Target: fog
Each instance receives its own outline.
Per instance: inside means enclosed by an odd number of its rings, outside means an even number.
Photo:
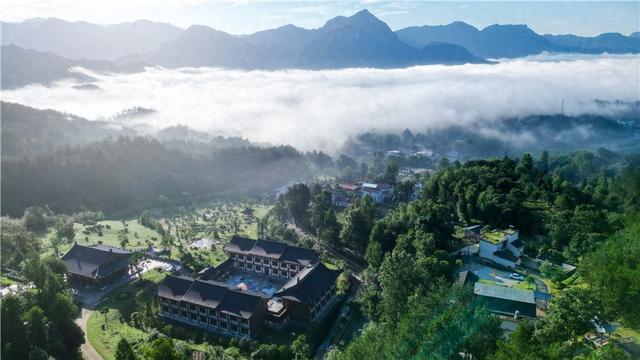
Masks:
[[[537,114],[559,113],[565,98],[564,113],[571,115],[590,113],[611,113],[621,110],[614,107],[602,108],[593,103],[594,99],[633,101],[640,100],[640,56],[556,56],[544,55],[514,60],[507,60],[495,65],[423,66],[392,70],[356,69],[318,71],[295,70],[285,71],[240,71],[210,68],[188,68],[175,70],[148,68],[145,72],[133,74],[95,74],[82,69],[74,69],[93,76],[101,90],[85,90],[71,89],[78,84],[68,81],[58,82],[49,87],[33,86],[3,92],[3,100],[20,103],[38,108],[50,108],[75,114],[91,119],[108,118],[124,109],[136,106],[158,110],[155,114],[137,120],[157,128],[180,124],[215,134],[241,136],[253,141],[292,145],[301,149],[318,149],[333,152],[351,137],[366,131],[398,132],[408,128],[414,131],[422,131],[456,125],[470,126],[486,133],[492,133],[492,124],[505,118]]]

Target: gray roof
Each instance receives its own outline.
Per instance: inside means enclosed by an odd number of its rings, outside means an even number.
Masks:
[[[295,263],[304,266],[308,266],[316,264],[319,260],[317,253],[311,249],[303,248],[269,240],[255,240],[237,236],[233,236],[231,240],[225,247],[226,251],[234,253],[244,254],[267,257],[273,259]]]
[[[534,293],[533,291],[529,290],[518,289],[502,286],[477,282],[474,286],[474,294],[482,296],[526,303],[535,304]]]
[[[75,244],[62,258],[67,267],[67,272],[75,275],[97,279],[102,278],[129,265],[131,252],[119,248],[101,245],[86,246]]]
[[[325,265],[320,262],[316,265],[312,267],[303,269],[294,277],[289,280],[275,295],[276,296],[308,304],[315,303],[336,280],[340,271],[328,269]]]
[[[177,277],[171,275],[167,275],[164,280],[158,287],[157,292],[158,296],[186,302],[211,308],[221,312],[235,315],[244,318],[249,318],[261,306],[266,307],[266,300],[269,298],[257,293],[233,289],[222,283],[211,281],[200,280],[184,276]]]

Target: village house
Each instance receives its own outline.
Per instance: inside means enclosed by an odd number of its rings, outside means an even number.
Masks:
[[[62,257],[62,261],[66,264],[67,270],[67,278],[71,284],[80,286],[91,285],[99,288],[112,283],[129,273],[131,252],[115,247],[100,245],[96,245],[86,246],[75,243],[71,249]]]
[[[338,271],[328,269],[319,259],[317,253],[313,250],[289,245],[269,240],[256,240],[235,236],[224,249],[229,258],[216,267],[208,268],[199,273],[199,279],[187,277],[167,277],[158,289],[157,296],[161,305],[160,316],[168,319],[226,335],[242,337],[253,337],[266,327],[283,330],[292,322],[305,325],[321,320],[335,302]]]
[[[512,228],[504,230],[492,230],[482,232],[479,241],[479,257],[490,260],[498,264],[511,268],[521,264],[521,258],[523,253],[524,247],[523,243],[518,239],[518,231]],[[469,230],[470,234],[475,231]]]

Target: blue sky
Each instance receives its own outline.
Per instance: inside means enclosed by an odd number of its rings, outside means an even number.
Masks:
[[[540,1],[536,2],[522,1],[501,2],[495,1],[387,1],[371,0],[349,1],[268,1],[234,0],[219,1],[203,0],[119,0],[99,1],[77,0],[4,0],[2,7],[2,20],[7,21],[18,21],[35,17],[57,17],[69,20],[84,20],[97,23],[115,23],[140,19],[168,22],[184,27],[194,24],[202,24],[233,33],[249,33],[290,23],[307,28],[319,27],[332,17],[339,15],[349,15],[366,8],[387,23],[395,30],[406,26],[427,24],[431,25],[444,24],[460,20],[481,28],[495,23],[506,24],[526,23],[538,33],[593,35],[605,32],[620,32],[626,34],[640,30],[640,1],[619,2],[613,1]]]

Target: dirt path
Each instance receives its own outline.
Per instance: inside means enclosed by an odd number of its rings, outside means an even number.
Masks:
[[[94,312],[88,309],[82,308],[81,313],[81,318],[76,319],[76,323],[80,326],[83,331],[85,335],[85,343],[81,347],[81,351],[85,360],[104,360],[93,347],[89,342],[87,335],[87,324],[89,316]]]

